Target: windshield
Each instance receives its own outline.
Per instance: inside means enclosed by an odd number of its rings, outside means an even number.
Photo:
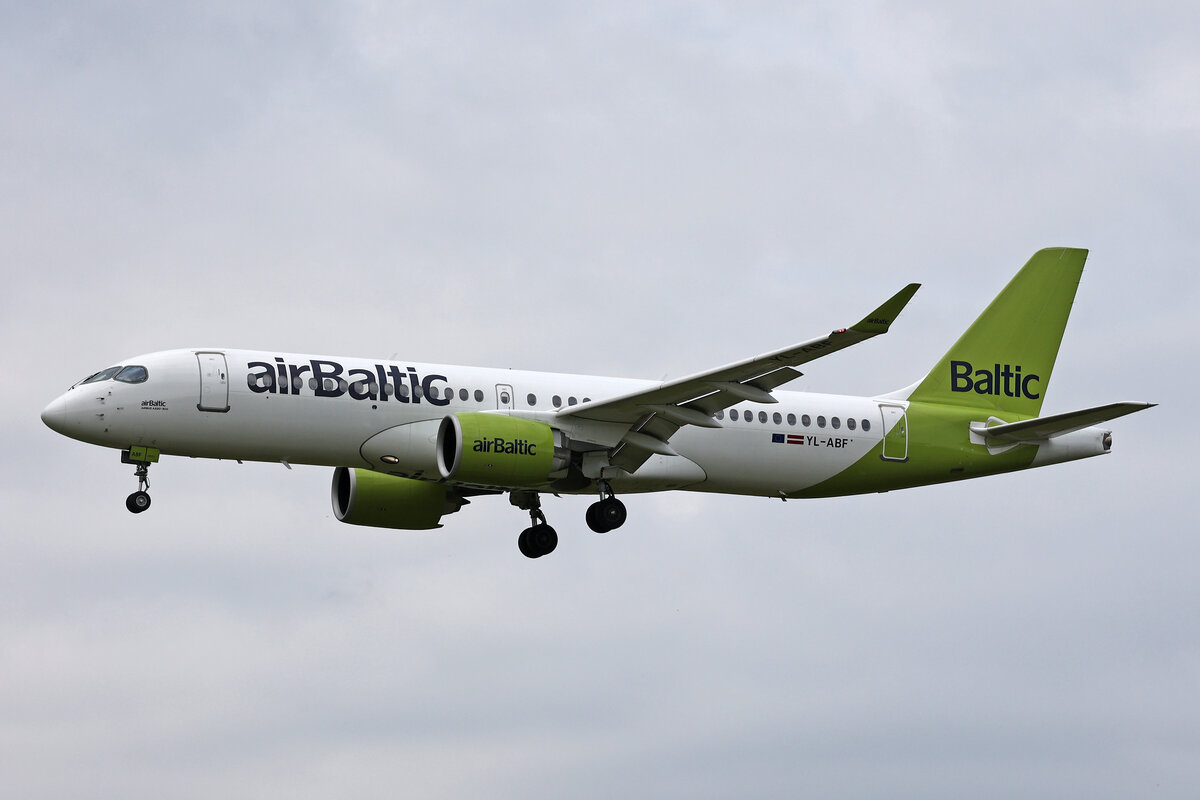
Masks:
[[[123,368],[120,366],[114,366],[93,374],[82,380],[77,385],[89,384],[108,380],[118,373]]]
[[[148,373],[145,367],[140,365],[131,365],[123,367],[115,376],[114,379],[121,382],[130,383],[141,383],[146,381],[148,377]]]

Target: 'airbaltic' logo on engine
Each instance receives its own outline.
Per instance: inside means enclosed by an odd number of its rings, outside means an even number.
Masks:
[[[502,437],[494,437],[494,438],[476,439],[472,447],[473,452],[486,453],[527,455],[536,456],[537,444],[524,439],[507,440]]]
[[[450,398],[444,387],[434,386],[436,381],[448,381],[444,375],[420,376],[414,367],[402,368],[396,365],[373,364],[373,369],[344,369],[343,365],[333,361],[312,359],[306,365],[287,364],[282,357],[275,357],[275,364],[264,362],[250,362],[247,382],[251,392],[291,395],[300,395],[307,386],[316,397],[338,397],[347,395],[356,400],[386,401],[390,398],[402,403],[420,403],[422,399],[433,405],[444,406],[449,404]],[[312,375],[306,382],[305,374]]]
[[[950,361],[951,387],[952,392],[974,392],[978,394],[1036,399],[1040,398],[1040,391],[1032,391],[1031,384],[1035,390],[1041,377],[1033,373],[1022,375],[1022,366],[1014,367],[1008,364],[995,364],[993,372],[983,368],[975,370],[971,363],[966,361]]]

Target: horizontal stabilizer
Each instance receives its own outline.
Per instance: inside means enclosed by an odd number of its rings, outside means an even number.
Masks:
[[[1015,444],[1025,442],[1043,441],[1089,427],[1116,418],[1152,407],[1157,404],[1136,402],[1119,402],[1098,407],[987,427],[972,427],[973,431],[994,442]]]

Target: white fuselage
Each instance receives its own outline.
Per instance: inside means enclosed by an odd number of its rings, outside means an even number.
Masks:
[[[450,413],[492,411],[562,425],[559,408],[654,386],[652,381],[526,371],[214,348],[162,351],[123,361],[146,367],[147,380],[135,384],[111,380],[77,384],[48,406],[42,417],[55,430],[85,442],[122,449],[139,444],[169,455],[383,469],[367,443],[381,433],[412,423],[440,420]],[[894,420],[880,408],[904,403],[846,396],[775,391],[776,404],[744,402],[719,415],[721,428],[683,427],[670,441],[678,456],[654,455],[636,473],[612,480],[615,489],[628,492],[678,489],[784,497],[826,480],[854,463],[878,444]],[[565,427],[585,425],[588,440],[616,444],[627,426],[571,421]]]

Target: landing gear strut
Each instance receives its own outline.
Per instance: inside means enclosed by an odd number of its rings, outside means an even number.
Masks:
[[[147,510],[151,504],[151,498],[147,491],[149,486],[148,477],[149,462],[136,462],[135,476],[138,480],[138,490],[127,497],[126,506],[129,511],[136,514]]]
[[[602,479],[599,483],[600,499],[588,507],[586,514],[586,521],[590,529],[599,533],[605,533],[620,527],[626,521],[627,513],[625,505],[615,497],[608,482]]]
[[[558,543],[558,536],[554,528],[547,524],[546,518],[541,509],[540,498],[536,492],[515,491],[510,493],[510,502],[520,508],[529,512],[531,520],[531,527],[524,529],[518,539],[518,546],[522,554],[531,559],[547,555],[555,550]]]

